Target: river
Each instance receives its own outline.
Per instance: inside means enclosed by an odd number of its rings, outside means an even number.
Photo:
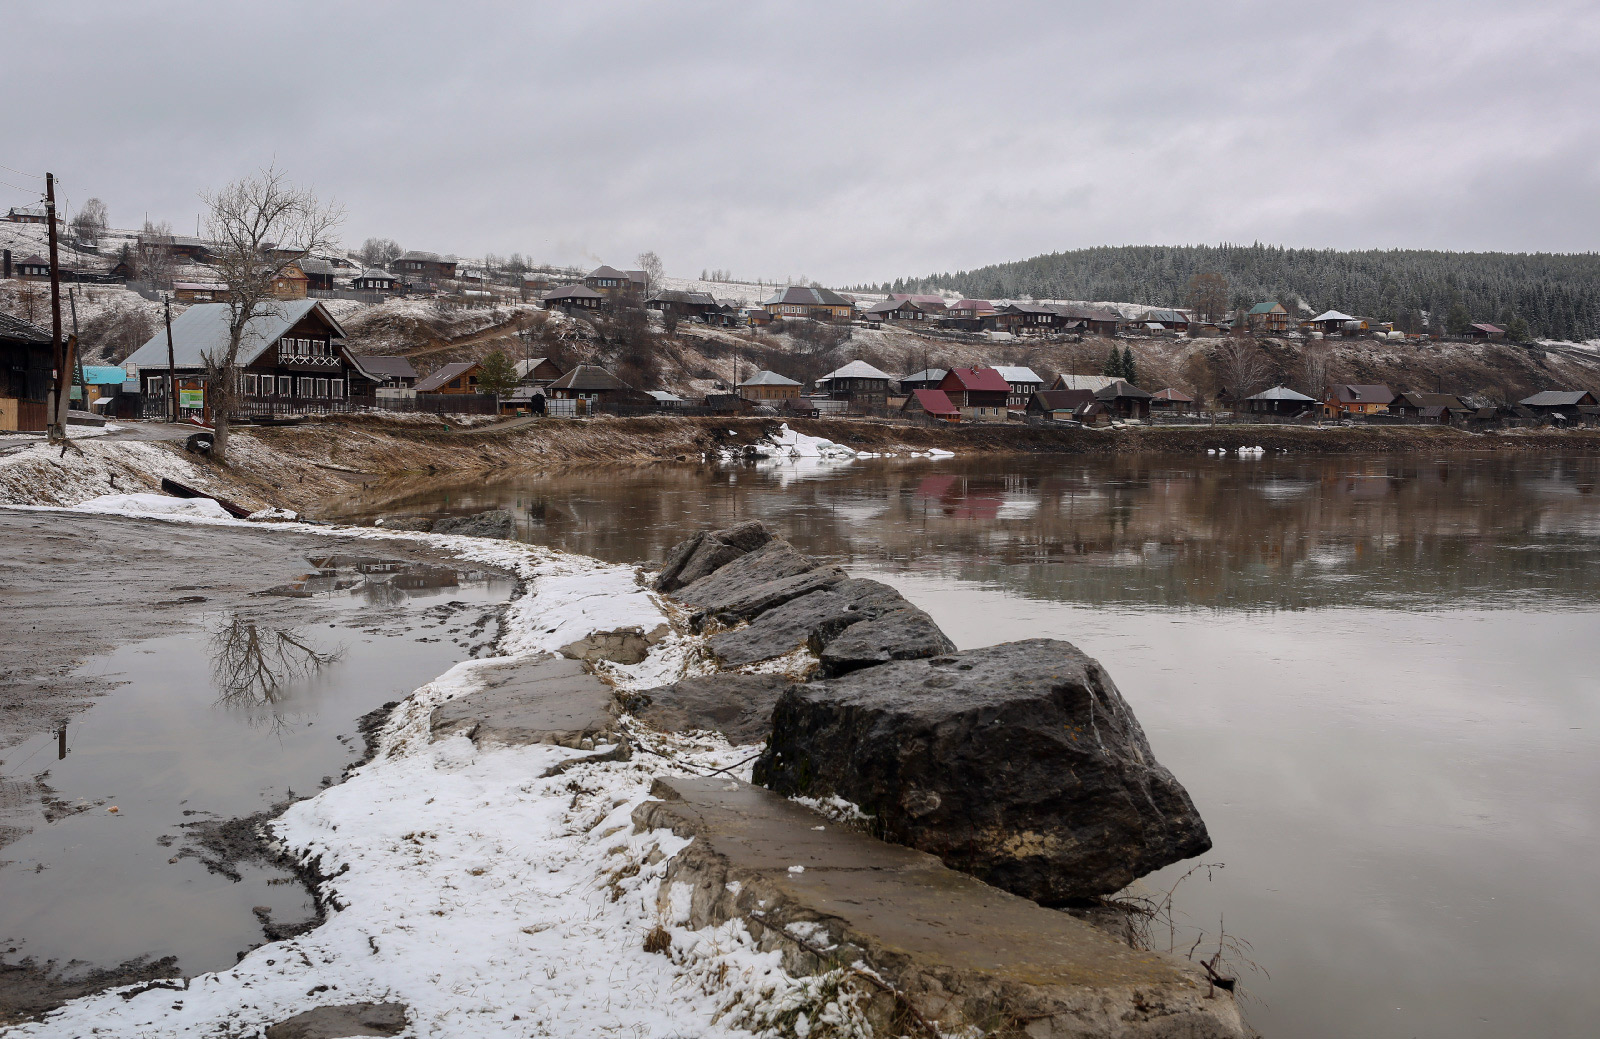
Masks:
[[[653,560],[693,530],[760,518],[806,551],[899,587],[965,648],[1042,635],[1072,640],[1104,663],[1142,720],[1159,758],[1188,786],[1216,842],[1198,871],[1186,862],[1145,879],[1140,891],[1158,899],[1175,884],[1172,925],[1157,924],[1157,944],[1206,957],[1223,939],[1252,1024],[1270,1037],[1590,1036],[1600,1015],[1600,886],[1593,883],[1600,843],[1600,459],[1527,454],[1503,457],[980,459],[858,461],[844,466],[612,469],[530,475],[402,491],[379,485],[340,505],[344,518],[511,508],[525,539],[617,561]]]

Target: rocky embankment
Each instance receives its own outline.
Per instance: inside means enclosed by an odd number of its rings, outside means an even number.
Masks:
[[[741,920],[763,948],[780,952],[790,972],[822,974],[848,966],[867,983],[859,1006],[881,1028],[1039,1036],[1234,1036],[1246,1034],[1226,980],[1185,959],[1136,949],[1056,908],[1114,893],[1137,877],[1210,848],[1204,824],[1182,785],[1157,762],[1132,711],[1101,666],[1067,642],[1038,639],[959,653],[928,616],[889,587],[816,563],[755,522],[694,536],[671,552],[655,582],[682,607],[685,626],[701,635],[715,670],[628,698],[637,719],[664,729],[721,731],[737,742],[766,740],[749,785],[730,778],[662,779],[633,816],[640,828],[667,828],[692,842],[669,861],[659,897],[697,928]],[[833,806],[828,817],[802,805]]]

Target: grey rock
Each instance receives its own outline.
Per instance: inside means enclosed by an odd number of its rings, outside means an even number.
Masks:
[[[716,674],[685,679],[672,685],[636,694],[632,707],[635,717],[662,731],[683,731],[700,729],[721,732],[734,745],[756,743],[765,738],[770,731],[773,706],[792,680],[780,675]]]
[[[396,1036],[408,1026],[406,1004],[392,1003],[358,1003],[320,1007],[297,1014],[266,1029],[266,1039],[343,1039],[347,1037]]]
[[[846,579],[767,609],[746,627],[714,636],[710,641],[711,648],[726,666],[740,666],[782,655],[803,646],[820,653],[850,626],[878,618],[897,610],[914,609],[896,590],[879,582],[861,579]],[[934,652],[949,652],[954,646],[947,646]]]
[[[655,585],[658,591],[671,592],[711,573],[740,556],[759,549],[774,538],[760,521],[749,521],[723,530],[696,533],[670,550],[657,577]]]
[[[787,542],[775,539],[753,552],[744,554],[722,565],[715,571],[683,586],[675,593],[679,599],[709,615],[728,611],[764,584],[801,575],[819,569],[819,563],[796,550]]]
[[[377,521],[377,525],[387,530],[392,530],[422,532],[429,532],[433,530],[435,521],[432,517],[418,516],[395,516],[384,517]]]
[[[860,986],[858,1006],[880,1035],[902,1035],[910,1015],[932,1026],[914,1034],[1004,1035],[1040,1039],[1241,1039],[1254,1033],[1243,1023],[1231,993],[1211,984],[1202,966],[1179,956],[1141,950],[1064,912],[1046,908],[950,870],[928,854],[884,843],[766,791],[724,777],[659,778],[633,814],[636,830],[670,829],[689,843],[667,861],[657,900],[661,913],[686,914],[686,926],[700,930],[740,919],[757,949],[774,955],[792,976],[808,976],[859,961],[887,984]]]
[[[657,575],[654,586],[658,591],[669,592],[680,586],[678,578],[684,566],[706,537],[706,532],[702,531],[681,542],[669,550]]]
[[[1050,906],[1115,892],[1139,876],[1207,850],[1212,846],[1204,824],[1183,786],[1157,762],[1131,709],[1099,664],[1065,641],[1037,639],[921,660],[886,663],[833,679],[788,687],[774,709],[772,736],[754,771],[756,781],[786,795],[839,796],[860,806],[888,838],[931,853],[951,867]]]
[[[683,587],[711,574],[723,566],[739,558],[745,554],[742,550],[721,541],[713,535],[705,535],[683,565],[675,579],[664,591],[670,591]]]
[[[849,627],[824,647],[819,654],[821,676],[834,677],[863,668],[894,661],[913,660],[954,652],[956,647],[928,615],[907,602],[902,608],[888,611]]]
[[[493,509],[476,515],[464,517],[447,517],[436,520],[432,526],[432,533],[503,539],[513,539],[515,535],[515,523],[511,513],[503,509]]]
[[[707,607],[698,610],[690,616],[690,625],[696,631],[702,631],[711,620],[727,625],[755,618],[772,609],[811,593],[836,586],[848,578],[842,569],[835,567],[819,567],[791,576],[745,586],[730,592]]]
[[[724,543],[739,549],[743,553],[755,551],[774,539],[774,535],[759,521],[748,521],[731,527],[713,532],[714,536]]]
[[[596,632],[560,648],[560,653],[568,658],[590,662],[603,660],[625,665],[637,664],[644,660],[652,643],[638,626],[606,632]]]
[[[509,744],[553,743],[576,748],[584,740],[609,733],[614,727],[612,689],[584,669],[581,662],[557,657],[532,663],[505,664],[480,671],[488,688],[435,707],[429,721],[435,739],[463,733],[476,743]]]

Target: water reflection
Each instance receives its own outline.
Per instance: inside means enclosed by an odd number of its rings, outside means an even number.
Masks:
[[[342,658],[343,648],[321,649],[297,628],[272,626],[252,618],[234,614],[213,626],[210,632],[212,674],[219,693],[218,703],[225,706],[255,708],[275,705],[283,689],[291,683],[303,681]]]
[[[1272,457],[1259,460],[1170,458],[881,460],[818,470],[795,482],[770,469],[685,467],[530,474],[497,481],[374,489],[337,505],[341,519],[410,513],[463,514],[498,506],[512,509],[524,539],[622,561],[656,559],[693,529],[757,517],[782,530],[804,550],[835,561],[888,567],[998,585],[1030,597],[1141,608],[1305,609],[1338,605],[1396,609],[1587,605],[1600,568],[1599,460],[1529,455],[1508,457],[1335,459]]]

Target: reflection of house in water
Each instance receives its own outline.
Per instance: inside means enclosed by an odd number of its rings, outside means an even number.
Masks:
[[[977,482],[958,475],[927,476],[921,480],[913,496],[918,501],[935,503],[943,514],[955,518],[992,520],[997,518],[1005,502],[1000,493],[992,493],[987,490],[974,490],[972,485]]]

